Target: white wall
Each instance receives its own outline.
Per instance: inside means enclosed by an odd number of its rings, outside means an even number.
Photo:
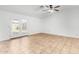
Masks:
[[[0,11],[0,41],[9,39],[10,31],[9,26],[10,28],[9,23],[9,19],[7,18],[10,18],[5,15],[9,15],[5,13]]]
[[[60,35],[72,37],[78,37],[79,39],[79,7],[77,6],[64,6],[61,8],[63,8],[60,12],[56,12],[51,15],[52,16],[48,15],[40,15],[41,18],[40,19],[38,18],[32,17],[25,15],[23,15],[15,13],[5,11],[1,11],[0,9],[0,41],[9,39],[11,37],[20,36],[25,35],[29,35],[37,33],[41,33],[39,32],[44,33],[46,33]],[[25,33],[21,33],[17,34],[12,33],[10,28],[11,24],[11,20],[13,20],[14,19],[26,19],[27,21],[27,29]]]
[[[28,21],[27,27],[28,25],[28,33],[29,35],[37,33],[40,33],[41,31],[41,20],[37,18],[35,18],[29,17],[27,23]]]
[[[43,16],[42,24],[44,25],[43,28],[44,26],[43,31],[45,33],[53,34],[66,36],[73,37],[78,37],[79,39],[79,6],[63,6],[65,7],[61,7],[64,9],[60,10],[60,12],[56,12],[52,14],[52,16],[46,17],[44,18]]]
[[[14,13],[3,11],[0,10],[0,41],[5,40],[7,40],[11,37],[15,37],[19,36],[28,35],[36,33],[39,33],[40,31],[40,19],[32,17],[22,15]],[[13,20],[14,19],[26,19],[27,21],[27,29],[25,33],[20,33],[16,34],[11,32],[11,20]]]

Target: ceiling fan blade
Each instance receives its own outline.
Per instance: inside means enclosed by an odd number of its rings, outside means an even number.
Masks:
[[[54,8],[59,8],[61,6],[57,5],[59,6],[55,6]]]
[[[43,4],[42,6],[41,4],[40,8],[44,8]]]
[[[49,6],[50,5],[46,5],[47,9]]]
[[[42,5],[38,6],[34,9],[37,11],[39,11],[43,9],[45,7]]]
[[[58,9],[54,9],[56,11],[60,11]]]

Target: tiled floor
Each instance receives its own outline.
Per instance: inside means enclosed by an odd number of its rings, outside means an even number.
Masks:
[[[47,34],[41,33],[33,35],[26,37],[20,38],[11,40],[0,42],[0,53],[32,53],[39,54],[37,53],[44,54],[59,53],[61,54],[62,53],[79,53],[79,39],[77,38],[72,38],[60,36]]]

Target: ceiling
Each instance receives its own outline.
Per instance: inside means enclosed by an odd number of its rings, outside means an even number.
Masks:
[[[50,16],[50,14],[49,13],[45,13],[41,10],[40,5],[0,5],[0,10],[3,10],[15,13],[23,14],[23,15],[36,17],[39,18],[45,18]]]
[[[39,17],[40,13],[41,14],[39,10],[40,6],[38,5],[0,5],[0,10],[3,10],[15,13],[17,13],[29,16]]]
[[[31,16],[41,18],[48,17],[50,15],[46,13],[42,13],[44,12],[40,9],[40,5],[0,5],[0,10],[3,10],[15,13],[22,14],[27,16]],[[60,7],[60,11],[61,13],[65,11],[71,10],[77,8],[75,9],[79,9],[79,6],[75,6],[69,5],[71,6],[62,6]]]

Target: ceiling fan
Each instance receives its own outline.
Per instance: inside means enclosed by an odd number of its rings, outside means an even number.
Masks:
[[[59,5],[55,6],[56,5],[42,5],[39,7],[44,9],[41,11],[46,11],[50,13],[53,13],[55,11],[61,11],[57,8],[61,7]]]

